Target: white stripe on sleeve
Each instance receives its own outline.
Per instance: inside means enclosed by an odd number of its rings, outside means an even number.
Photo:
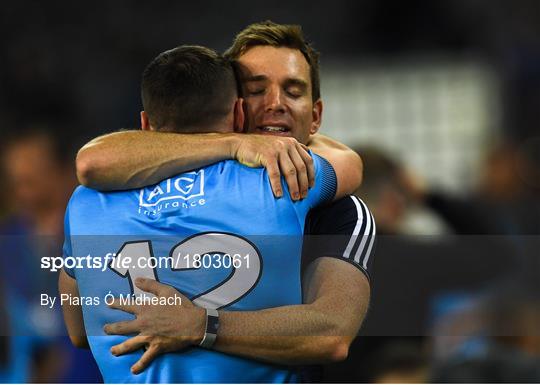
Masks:
[[[363,218],[366,222],[366,225],[364,233],[360,235],[361,241],[356,253],[355,252],[354,260],[355,262],[360,263],[360,259],[363,250],[369,237],[370,231],[371,233],[372,223],[373,219],[372,218],[370,212],[365,204],[358,198],[356,198],[360,203],[363,207],[365,211],[368,215],[366,215],[365,219]]]
[[[357,236],[361,228],[363,220],[363,214],[359,202],[358,204],[358,199],[354,196],[350,196],[350,197],[353,201],[356,207],[357,211],[357,215],[358,219],[350,239],[343,255],[344,258],[349,258],[349,256],[356,242],[357,238]]]

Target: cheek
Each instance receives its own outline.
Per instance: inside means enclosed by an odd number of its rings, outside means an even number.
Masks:
[[[247,99],[245,103],[246,109],[247,114],[248,112],[248,118],[251,118],[256,112],[261,110],[262,108],[262,104],[260,100],[256,100],[250,99],[248,102]]]
[[[294,109],[300,120],[307,122],[311,122],[313,118],[312,113],[312,105],[304,103],[300,104]]]

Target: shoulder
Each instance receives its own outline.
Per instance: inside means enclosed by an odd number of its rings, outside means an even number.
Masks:
[[[76,187],[71,196],[68,203],[68,208],[72,206],[77,205],[82,203],[87,204],[92,201],[98,199],[100,195],[107,194],[84,186],[80,185]]]
[[[81,185],[80,185],[76,187],[71,196],[68,205],[68,207],[78,203],[80,201],[88,198],[97,195],[98,191]]]
[[[372,257],[376,234],[375,221],[366,204],[359,198],[355,196],[347,196],[323,207],[311,211],[306,221],[303,255],[303,266],[307,266],[312,261],[320,257],[331,257],[343,260],[356,266],[368,276],[372,263]]]
[[[368,226],[374,230],[374,219],[367,205],[358,197],[351,195],[335,201],[327,205],[321,206],[311,210],[308,216],[307,221],[306,231],[317,233],[334,234],[343,234],[352,233],[357,226],[359,230]]]

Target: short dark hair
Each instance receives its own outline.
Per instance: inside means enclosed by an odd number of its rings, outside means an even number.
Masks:
[[[312,101],[317,101],[320,97],[319,52],[314,49],[305,39],[300,25],[292,25],[278,24],[268,20],[267,21],[251,24],[237,34],[231,47],[225,52],[224,56],[232,60],[236,60],[248,50],[255,46],[262,46],[285,47],[299,50],[305,58],[310,68],[310,75],[312,87]]]
[[[237,97],[237,92],[235,76],[230,62],[218,53],[206,47],[184,45],[164,52],[157,56],[146,68],[143,73],[141,88],[143,107],[148,116],[151,125],[157,130],[162,131],[185,132],[195,132],[225,117],[231,111],[232,101]]]

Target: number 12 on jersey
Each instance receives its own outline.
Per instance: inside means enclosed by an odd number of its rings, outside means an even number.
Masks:
[[[262,263],[260,254],[255,245],[246,239],[234,234],[214,232],[196,234],[184,240],[173,247],[169,257],[172,271],[205,268],[233,268],[233,273],[208,291],[197,295],[191,298],[195,304],[206,308],[219,309],[237,302],[251,291],[257,283],[262,272]],[[154,259],[151,241],[146,241],[125,242],[117,253],[115,258],[109,265],[110,269],[122,277],[128,279],[132,295],[152,295],[142,291],[133,284],[138,277],[158,280],[155,264],[150,263]]]

